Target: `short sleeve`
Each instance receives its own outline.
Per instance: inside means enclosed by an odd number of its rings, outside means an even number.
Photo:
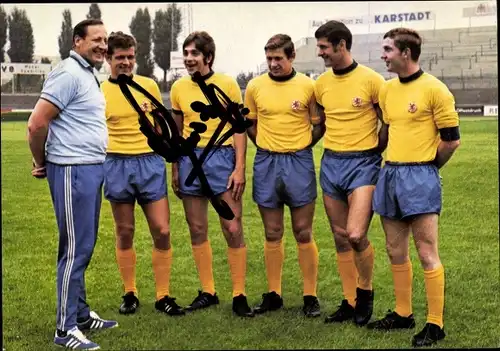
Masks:
[[[380,108],[381,108],[383,117],[383,122],[386,124],[390,124],[389,115],[388,117],[387,111],[385,107],[386,96],[387,94],[387,89],[389,82],[384,82],[380,87],[379,89],[378,98],[377,100]]]
[[[254,98],[254,85],[252,81],[250,81],[247,85],[245,92],[244,106],[249,109],[249,113],[246,117],[249,119],[253,119],[253,120],[257,119],[257,107]]]
[[[435,123],[438,129],[446,128],[455,127],[459,126],[459,119],[458,114],[455,107],[455,100],[453,94],[449,90],[443,83],[439,82],[433,90],[432,88],[432,110]]]
[[[371,81],[371,94],[372,103],[375,104],[379,103],[379,94],[381,86],[385,83],[385,80],[382,75],[378,74],[379,73],[374,73],[372,78]]]
[[[180,81],[176,81],[172,86],[171,88],[170,95],[171,109],[172,107],[173,112],[178,114],[182,113],[182,112],[178,98],[179,97],[178,92],[179,88],[178,83]]]
[[[50,73],[44,83],[40,97],[52,103],[60,110],[64,110],[69,103],[74,99],[77,93],[77,88],[78,84],[76,78],[68,72],[62,69],[56,69]]]

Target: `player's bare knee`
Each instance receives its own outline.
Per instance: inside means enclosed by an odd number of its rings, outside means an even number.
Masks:
[[[119,237],[125,237],[134,236],[135,226],[134,224],[124,223],[117,223],[116,226],[116,235]]]
[[[245,247],[244,237],[243,236],[242,231],[239,231],[238,234],[230,235],[231,236],[226,236],[226,239],[228,247],[233,248],[240,248]]]
[[[366,239],[366,233],[357,229],[353,229],[355,230],[348,230],[347,233],[348,239],[350,243],[353,247],[356,246],[358,246],[364,240],[362,239]]]
[[[439,256],[435,249],[431,246],[422,246],[417,248],[419,259],[424,270],[429,270],[433,269],[440,264],[440,261]]]
[[[206,235],[202,236],[204,235],[193,236],[191,233],[191,244],[195,246],[197,246],[201,245],[208,240],[208,237]]]
[[[207,228],[204,224],[197,222],[193,222],[188,222],[188,224],[189,230],[192,236],[198,236],[203,235],[207,232]]]
[[[356,252],[361,252],[365,250],[369,245],[370,243],[366,235],[364,235],[354,240],[352,240],[350,236],[349,241],[353,248]]]
[[[231,221],[225,221],[223,227],[226,238],[227,243],[229,247],[234,248],[239,248],[244,246],[243,232],[241,220],[240,218],[236,218]]]
[[[298,230],[294,230],[294,234],[295,238],[298,243],[308,243],[311,241],[312,235],[312,228],[310,227],[305,227],[307,228],[302,228]]]
[[[406,254],[395,252],[389,253],[389,250],[388,252],[388,256],[391,263],[392,264],[396,265],[400,265],[403,264],[409,260],[408,255]]]
[[[335,245],[337,252],[346,252],[351,250],[352,246],[349,241],[348,237],[342,234],[344,233],[335,232],[333,233]]]
[[[402,264],[406,262],[408,257],[408,248],[404,245],[401,243],[390,242],[386,242],[386,248],[389,259],[392,264]]]
[[[235,216],[234,220],[228,221],[223,221],[222,225],[225,232],[229,233],[232,236],[236,236],[241,235],[242,229],[242,223],[241,216]]]
[[[170,231],[168,230],[169,231],[165,231],[158,233],[159,234],[153,236],[154,245],[156,249],[162,250],[166,250],[170,249]]]
[[[282,239],[284,231],[283,227],[279,225],[270,225],[272,226],[267,226],[265,232],[267,242],[268,241],[278,241]]]
[[[346,239],[347,241],[348,239],[348,233],[346,229],[337,225],[331,225],[334,236],[335,237],[341,237]]]
[[[156,248],[165,250],[169,248],[170,242],[170,229],[169,225],[165,225],[163,226],[154,228],[151,233],[153,238],[154,243]]]
[[[207,229],[204,225],[196,223],[189,223],[189,228],[191,237],[191,241],[193,245],[200,245],[206,241],[207,239]]]
[[[116,243],[118,248],[124,250],[132,248],[135,228],[134,224],[120,223],[119,222],[116,226]]]

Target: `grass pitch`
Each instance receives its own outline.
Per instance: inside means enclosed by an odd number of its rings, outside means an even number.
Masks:
[[[103,202],[98,243],[86,276],[88,302],[102,317],[119,320],[120,328],[89,334],[90,339],[101,345],[102,349],[126,350],[191,349],[254,349],[409,348],[412,335],[423,327],[426,317],[426,305],[423,273],[412,241],[410,250],[414,271],[413,306],[417,327],[414,331],[387,333],[373,332],[350,325],[324,325],[324,317],[336,309],[342,298],[342,290],[336,265],[334,244],[320,196],[317,201],[314,232],[320,255],[318,296],[322,307],[322,318],[305,319],[301,313],[302,301],[302,285],[296,247],[291,230],[289,212],[285,218],[286,255],[283,274],[283,294],[285,306],[284,310],[250,319],[240,319],[231,314],[231,284],[225,244],[215,211],[210,207],[209,237],[212,242],[216,288],[221,300],[220,305],[175,319],[154,311],[154,284],[151,262],[152,241],[142,211],[137,206],[135,245],[137,252],[137,281],[141,306],[137,314],[132,316],[120,316],[117,310],[121,302],[122,286],[115,260],[115,244],[112,217],[109,202]],[[443,210],[440,223],[440,255],[445,268],[446,280],[445,321],[446,339],[438,344],[443,348],[500,347],[499,290],[498,171],[498,119],[472,121],[461,119],[462,146],[441,172],[443,179]],[[52,343],[55,329],[56,295],[55,275],[58,235],[47,182],[30,177],[31,159],[26,139],[26,122],[2,122],[2,239],[3,345],[6,350],[26,350],[57,349]],[[191,250],[188,230],[180,200],[170,193],[172,244],[175,252],[171,278],[171,293],[183,307],[195,297],[199,285]],[[247,168],[247,188],[244,195],[244,229],[248,248],[247,293],[251,305],[256,305],[267,288],[263,255],[263,228],[258,210],[251,197],[252,165],[255,148],[249,145]],[[375,215],[368,235],[375,249],[374,287],[375,291],[374,318],[382,317],[388,309],[394,309],[392,277],[379,218]],[[316,167],[319,171],[322,146],[315,148]]]

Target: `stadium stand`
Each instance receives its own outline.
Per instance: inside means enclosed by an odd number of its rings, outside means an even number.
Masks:
[[[33,109],[39,97],[39,94],[33,95],[22,95],[2,94],[1,99],[1,108],[3,112],[3,110],[26,109]]]
[[[419,31],[423,38],[422,53],[420,60],[421,66],[424,70],[443,80],[448,86],[455,96],[457,104],[498,104],[498,68],[497,29],[496,25],[479,27]],[[373,34],[353,35],[352,55],[358,62],[370,67],[383,75],[387,79],[395,76],[387,71],[385,64],[380,58],[383,33],[371,33]],[[323,60],[316,56],[316,38],[303,38],[296,43],[296,58],[294,64],[296,69],[313,77],[325,71]],[[265,64],[261,67],[265,69]]]
[[[475,27],[419,31],[423,38],[423,52],[420,60],[422,68],[445,82],[455,96],[457,104],[467,105],[476,104],[498,104],[498,67],[497,26]],[[357,61],[374,69],[386,78],[392,78],[394,75],[386,71],[386,66],[380,58],[383,33],[370,33],[372,34],[354,35],[352,51],[354,57]],[[315,77],[325,71],[323,60],[316,56],[316,39],[310,37],[301,39],[295,43],[296,51],[295,68],[299,71]],[[12,86],[2,85],[1,107],[2,111],[10,109],[32,109],[37,101],[38,94],[11,94]],[[41,89],[37,87],[23,87],[21,92],[32,92]],[[163,93],[163,98],[165,106],[170,107],[168,93]],[[267,67],[265,63],[260,65],[261,73],[267,71]]]

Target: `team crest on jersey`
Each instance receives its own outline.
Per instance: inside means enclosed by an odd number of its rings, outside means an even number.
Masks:
[[[352,105],[355,107],[360,107],[362,104],[362,99],[359,97],[354,97],[352,101]]]
[[[140,105],[141,110],[144,112],[151,112],[152,109],[151,104],[149,101],[145,100],[146,101],[143,101]]]
[[[409,103],[408,112],[413,113],[415,113],[417,111],[417,107],[415,103],[413,102],[411,102]]]
[[[296,100],[293,101],[291,106],[293,110],[298,110],[300,107],[300,101]]]

